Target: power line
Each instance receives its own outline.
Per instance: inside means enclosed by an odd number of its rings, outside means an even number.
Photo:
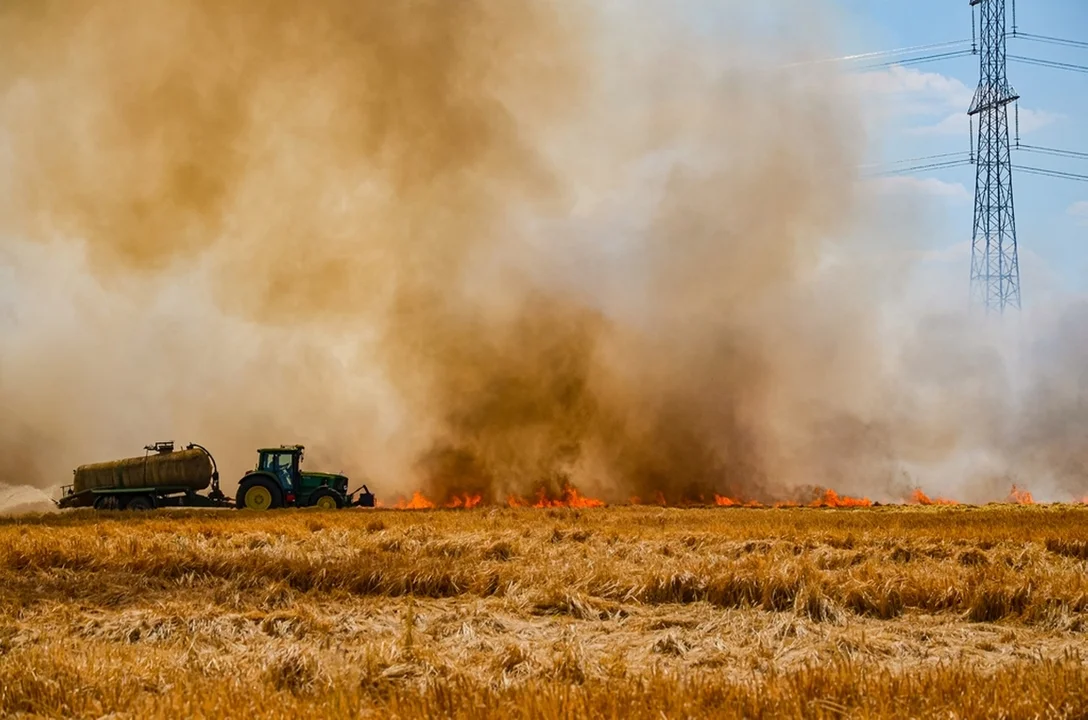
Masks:
[[[965,50],[953,51],[928,55],[914,58],[909,58],[867,65],[859,69],[863,70],[882,69],[894,66],[907,66],[956,58],[969,56],[975,54],[970,48]]]
[[[1007,55],[1008,60],[1024,64],[1083,73],[1088,73],[1088,66],[1075,64],[1065,63],[1042,59],[1013,55]]]
[[[877,167],[881,167],[906,164],[909,163],[919,163],[925,161],[943,159],[964,156],[964,151],[958,151],[917,157],[884,162],[880,163],[872,163],[860,166],[861,168]]]
[[[1088,42],[1027,33],[1016,33],[1011,36],[1016,39],[1025,39],[1030,41],[1077,48],[1088,49]]]
[[[894,49],[847,55],[802,62],[793,65],[826,63],[833,62],[849,62],[861,60],[873,60],[884,57],[890,57],[915,53],[961,46],[969,47],[972,42],[968,39],[958,40],[912,46]]]
[[[1084,174],[1072,173],[1028,166],[1016,165],[1015,169],[1019,172],[1045,177],[1069,180],[1083,182],[1088,182],[1088,174]]]
[[[1016,147],[1017,150],[1044,155],[1073,159],[1088,159],[1088,152],[1083,152],[1044,147],[1025,144],[1021,144]]]
[[[869,171],[868,175],[874,177],[910,174],[930,170],[951,168],[974,164],[973,154],[958,151],[863,165],[858,168]],[[1088,160],[1088,152],[1073,151],[1032,145],[1021,145],[1014,149],[1026,152],[1065,158]],[[1059,171],[1017,165],[1015,169],[1029,172],[1044,173],[1052,173],[1056,176],[1078,179],[1085,176]]]
[[[912,174],[920,172],[957,168],[972,165],[973,161],[968,157],[964,156],[957,159],[896,168],[890,168],[868,173],[867,177],[886,177]]]

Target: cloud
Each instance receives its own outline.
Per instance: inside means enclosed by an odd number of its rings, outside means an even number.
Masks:
[[[911,128],[908,133],[914,135],[963,135],[970,132],[969,119],[965,111],[953,112],[936,124]],[[1028,135],[1064,119],[1064,115],[1043,110],[1035,110],[1022,107],[1019,112],[1020,119],[1019,123],[1021,136]],[[1013,125],[1010,117],[1010,131],[1014,130]]]
[[[865,97],[885,105],[886,113],[896,117],[941,117],[939,121],[910,128],[905,131],[911,135],[963,136],[969,133],[968,111],[975,91],[959,79],[938,73],[896,66],[884,70],[861,73],[854,78],[855,89]],[[1020,107],[1020,135],[1030,134],[1064,119],[1063,114]]]
[[[907,130],[908,134],[915,135],[954,135],[967,136],[970,132],[970,127],[968,115],[964,112],[959,112],[948,115],[937,124],[914,127]]]
[[[1065,119],[1063,114],[1025,108],[1019,109],[1019,122],[1021,135],[1028,134]]]
[[[1088,201],[1080,201],[1072,204],[1067,210],[1067,214],[1077,220],[1078,220],[1080,225],[1088,226]]]
[[[860,73],[855,80],[857,90],[869,96],[875,95],[893,99],[902,111],[912,114],[929,114],[943,112],[953,108],[962,108],[964,112],[970,103],[973,93],[961,80],[938,73],[925,72],[912,68],[893,66],[884,70]]]
[[[972,197],[970,191],[961,183],[947,182],[934,178],[900,177],[886,177],[871,180],[871,189],[875,192],[882,195],[901,195],[905,194],[944,198],[957,202],[968,202]]]

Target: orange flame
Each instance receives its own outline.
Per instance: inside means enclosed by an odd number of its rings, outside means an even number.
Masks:
[[[920,488],[915,488],[912,494],[911,503],[928,506],[931,505],[946,505],[950,506],[959,504],[957,501],[945,498],[940,498],[932,499],[925,494]]]
[[[764,504],[754,500],[746,502],[715,494],[715,505],[725,507],[765,508]]]
[[[808,507],[829,507],[833,508],[848,507],[867,507],[872,506],[872,501],[867,498],[857,498],[840,495],[833,490],[828,489],[819,497],[807,504]],[[725,507],[763,508],[768,506],[754,500],[746,502],[715,494],[715,505]],[[801,503],[794,501],[778,501],[771,506],[777,508],[787,508],[800,507]]]
[[[601,500],[584,496],[575,488],[569,486],[563,489],[562,497],[557,499],[549,498],[543,489],[538,490],[536,500],[530,505],[535,508],[557,508],[561,507],[572,508],[586,508],[603,507],[607,505]],[[512,507],[523,507],[531,504],[527,500],[517,499],[520,503],[510,503]]]
[[[397,502],[395,506],[398,509],[407,509],[411,510],[422,509],[434,509],[435,503],[426,498],[421,492],[416,491],[410,500],[406,501],[402,499]]]
[[[512,495],[507,497],[507,506],[514,508],[532,507],[537,509],[548,508],[591,508],[607,506],[604,501],[582,495],[576,488],[566,486],[560,498],[549,498],[545,490],[538,490],[535,500]]]
[[[827,489],[823,495],[810,503],[808,507],[830,507],[834,508],[843,507],[867,507],[872,506],[872,501],[867,498],[855,498],[847,496],[841,496],[831,489]]]
[[[1014,483],[1005,502],[1023,505],[1035,504],[1032,495],[1029,491],[1019,488]]]
[[[482,502],[482,496],[478,494],[474,495],[466,494],[462,496],[455,496],[443,506],[447,508],[454,509],[460,508],[471,509],[476,507]]]
[[[782,508],[808,507],[828,508],[870,507],[874,504],[870,499],[840,495],[834,490],[828,489],[808,503],[788,500],[766,505],[756,500],[747,501],[718,494],[713,495],[715,506],[725,507],[763,508],[767,507]],[[604,501],[583,495],[578,489],[569,486],[564,488],[558,497],[550,496],[545,489],[538,490],[533,498],[510,494],[505,503],[511,508],[594,508],[608,506]],[[482,495],[466,493],[452,496],[444,502],[436,503],[419,491],[415,491],[410,499],[400,499],[392,507],[405,510],[430,509],[440,507],[452,509],[470,509],[482,506],[485,502]],[[925,506],[954,506],[960,504],[955,500],[940,497],[932,498],[916,487],[907,503]],[[1005,502],[1026,505],[1035,503],[1032,494],[1028,491],[1013,485]],[[654,498],[630,497],[630,505],[668,505],[663,493],[656,492]],[[1088,496],[1073,502],[1088,505]],[[378,500],[376,507],[386,506]]]

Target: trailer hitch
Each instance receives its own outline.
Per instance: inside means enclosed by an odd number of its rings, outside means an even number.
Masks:
[[[361,488],[348,494],[349,505],[361,507],[375,507],[375,497],[364,483]],[[354,498],[356,493],[358,493],[358,499]]]

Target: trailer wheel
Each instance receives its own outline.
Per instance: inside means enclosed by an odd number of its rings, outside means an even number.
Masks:
[[[319,488],[311,495],[310,505],[324,510],[340,509],[344,507],[345,502],[341,495],[337,492],[329,488]]]
[[[140,496],[138,495],[128,500],[125,505],[125,509],[131,511],[149,511],[154,509],[154,504],[151,498],[147,496]]]
[[[104,511],[119,510],[120,506],[117,497],[113,495],[102,495],[97,497],[93,506],[95,510]]]
[[[237,497],[237,507],[241,509],[245,508],[257,510],[267,510],[282,507],[282,498],[280,490],[273,482],[266,478],[261,477],[246,481],[240,486]]]

